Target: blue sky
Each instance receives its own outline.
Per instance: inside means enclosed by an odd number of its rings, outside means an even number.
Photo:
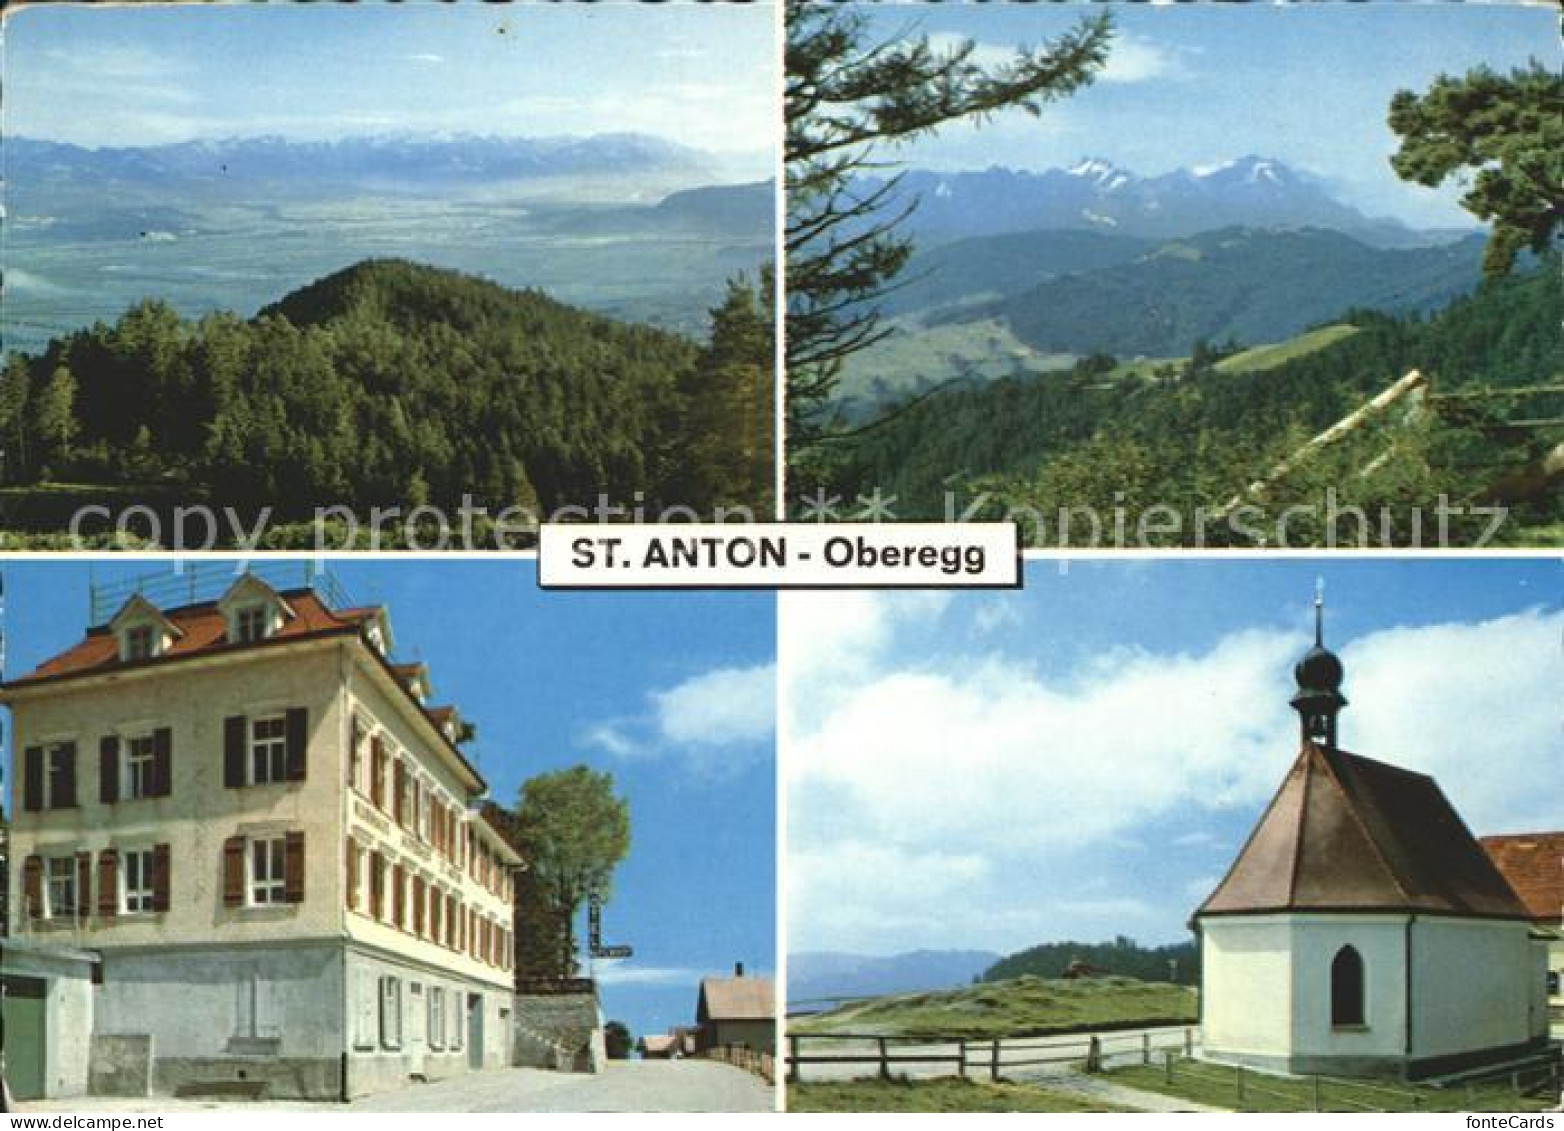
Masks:
[[[1249,154],[1273,157],[1324,177],[1344,198],[1371,213],[1432,225],[1471,223],[1455,203],[1458,193],[1403,186],[1387,165],[1396,140],[1384,122],[1390,98],[1397,89],[1422,89],[1440,72],[1462,73],[1481,63],[1508,70],[1534,56],[1556,67],[1561,63],[1556,11],[1548,4],[1379,2],[1367,4],[1112,4],[1118,31],[1108,66],[1096,83],[1034,118],[1023,113],[1003,114],[984,127],[954,125],[897,152],[908,164],[941,169],[1066,167],[1083,156],[1103,157],[1147,176],[1184,166],[1212,165]],[[876,8],[873,27],[882,38],[907,30],[976,40],[982,59],[1008,59],[1017,44],[1034,45],[1074,25],[1085,4],[891,4]]]
[[[117,8],[41,5],[6,18],[4,128],[14,134],[92,145],[150,144],[263,133],[310,140],[407,131],[539,136],[630,131],[651,133],[722,153],[766,151],[778,130],[775,88],[774,8],[762,5],[601,3],[597,4],[313,4],[132,6]]]
[[[387,605],[400,657],[428,664],[436,703],[456,703],[479,732],[467,751],[488,779],[494,798],[510,804],[527,776],[583,762],[612,772],[632,814],[632,853],[616,874],[614,896],[603,912],[605,942],[633,944],[636,957],[600,971],[607,1015],[624,1020],[637,1035],[693,1021],[699,977],[728,972],[740,959],[755,973],[773,969],[775,950],[775,774],[773,728],[774,602],[769,594],[548,593],[538,590],[530,561],[338,562],[331,569],[352,601]],[[5,564],[7,672],[18,675],[73,643],[87,626],[89,568],[83,561],[11,562]],[[97,564],[97,582],[161,572],[156,562]]]
[[[1564,756],[1559,694],[1564,682],[1564,560],[1240,560],[1030,563],[1023,591],[985,594],[785,594],[780,614],[788,804],[789,948],[887,954],[921,948],[985,948],[1006,952],[1054,939],[1101,940],[1121,933],[1151,944],[1182,939],[1188,916],[1218,881],[1289,766],[1299,744],[1291,668],[1311,642],[1314,581],[1326,579],[1326,636],[1347,667],[1341,742],[1346,749],[1433,774],[1477,834],[1560,827],[1556,782]]]

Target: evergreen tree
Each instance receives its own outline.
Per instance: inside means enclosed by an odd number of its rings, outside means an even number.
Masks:
[[[1523,248],[1540,254],[1548,249],[1564,221],[1564,74],[1535,61],[1504,76],[1482,66],[1459,78],[1441,74],[1422,95],[1404,90],[1395,93],[1389,109],[1389,126],[1402,140],[1390,164],[1401,177],[1426,186],[1437,186],[1453,176],[1467,176],[1470,185],[1461,202],[1474,216],[1492,223],[1494,232],[1485,252],[1484,269],[1490,277],[1508,273]]]
[[[789,204],[785,236],[787,271],[787,431],[791,453],[808,453],[835,431],[825,414],[846,358],[886,336],[876,304],[906,264],[913,246],[900,227],[914,205],[897,199],[898,178],[875,182],[864,179],[888,163],[883,151],[961,119],[982,121],[1003,110],[1017,108],[1033,114],[1087,84],[1106,60],[1112,25],[1106,12],[1083,20],[1074,30],[1035,49],[1019,48],[1011,62],[986,68],[975,59],[976,44],[969,40],[947,49],[935,46],[927,36],[875,43],[870,35],[867,15],[852,6],[787,0],[785,160]]]
[[[56,368],[38,396],[34,409],[33,431],[39,439],[42,455],[58,471],[59,465],[69,461],[80,426],[76,416],[77,381],[69,369],[62,365]]]

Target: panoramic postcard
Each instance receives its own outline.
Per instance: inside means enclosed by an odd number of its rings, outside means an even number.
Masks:
[[[817,4],[789,3],[787,177],[789,506],[802,517],[1017,518],[1035,545],[1302,546],[1557,544],[1564,536],[1564,386],[1557,237],[1564,214],[1564,90],[1553,5],[1029,5]]]
[[[709,515],[722,506],[769,515],[774,485],[773,259],[777,136],[775,10],[767,5],[524,5],[27,6],[5,18],[5,247],[0,394],[0,524],[12,545],[423,546],[520,544],[539,517],[625,508]]]

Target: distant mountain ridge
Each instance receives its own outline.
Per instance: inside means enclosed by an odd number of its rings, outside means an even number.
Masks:
[[[980,171],[942,172],[913,169],[904,175],[896,191],[902,199],[918,198],[919,205],[907,223],[921,237],[941,240],[1044,229],[1081,229],[1121,235],[1168,238],[1233,226],[1286,228],[1311,227],[1340,230],[1375,246],[1404,247],[1441,242],[1461,233],[1419,231],[1393,219],[1371,217],[1336,198],[1324,181],[1273,158],[1251,155],[1213,166],[1179,169],[1156,176],[1142,176],[1103,158],[1084,158],[1071,167],[1032,171],[995,167]],[[866,179],[865,189],[884,182]]]
[[[713,159],[699,150],[658,137],[636,133],[612,133],[587,136],[542,137],[374,135],[327,141],[299,141],[268,135],[192,141],[157,145],[92,148],[15,136],[4,139],[7,180],[24,188],[41,181],[85,181],[143,186],[166,186],[233,181],[391,182],[412,186],[504,182],[539,178],[613,174],[679,173],[694,176],[708,174]]]
[[[1185,356],[1199,340],[1252,344],[1282,340],[1356,307],[1398,314],[1433,309],[1469,292],[1478,284],[1484,239],[1477,235],[1440,248],[1376,249],[1333,230],[1303,229],[1285,231],[1233,228],[1163,243],[1139,258],[1094,270],[1045,279],[1034,287],[989,306],[979,306],[961,317],[1001,317],[1021,341],[1040,352],[1109,353],[1118,356]]]
[[[840,952],[800,952],[788,955],[787,997],[790,1003],[814,1002],[829,999],[852,998],[952,988],[969,984],[1002,957],[994,952],[971,950],[920,950],[887,956],[877,956]]]

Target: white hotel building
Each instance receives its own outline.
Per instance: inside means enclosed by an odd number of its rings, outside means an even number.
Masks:
[[[509,1063],[513,965],[511,872],[520,859],[475,809],[487,785],[459,748],[468,732],[453,709],[429,707],[423,666],[392,663],[390,624],[381,608],[333,608],[316,586],[280,591],[246,573],[218,600],[161,609],[139,594],[67,650],[0,690],[13,715],[10,932],[24,947],[50,947],[100,956],[91,997],[91,1031],[65,1037],[91,1046],[91,1071],[61,1058],[43,1067],[48,1095],[121,1090],[333,1099]]]

